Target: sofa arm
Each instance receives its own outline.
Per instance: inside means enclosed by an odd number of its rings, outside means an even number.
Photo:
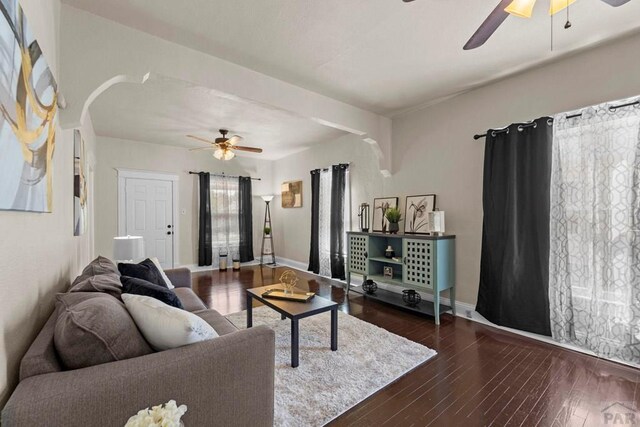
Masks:
[[[187,268],[182,267],[182,268],[171,269],[163,270],[169,279],[175,287],[184,287],[191,288],[192,284],[191,271]]]
[[[189,408],[183,419],[186,426],[273,426],[275,333],[265,326],[257,326],[207,341],[127,360],[104,364],[82,369],[33,376],[20,383],[3,410],[1,422],[2,426],[84,426],[91,425],[124,426],[128,418],[142,409],[174,399],[179,404],[186,404]]]

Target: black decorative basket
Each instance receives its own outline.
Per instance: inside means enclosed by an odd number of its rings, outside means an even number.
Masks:
[[[420,303],[422,298],[421,297],[419,293],[412,289],[405,289],[407,290],[403,290],[403,293],[402,298],[405,303],[406,304],[411,307],[415,307],[416,306]]]
[[[377,289],[377,285],[373,280],[369,279],[363,282],[362,287],[364,291],[368,294],[373,294],[375,293]]]

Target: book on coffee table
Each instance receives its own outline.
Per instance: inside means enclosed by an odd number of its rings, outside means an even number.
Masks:
[[[311,300],[316,294],[312,292],[300,293],[287,293],[280,289],[269,289],[262,293],[262,297],[276,299],[292,301],[301,302],[307,302]]]

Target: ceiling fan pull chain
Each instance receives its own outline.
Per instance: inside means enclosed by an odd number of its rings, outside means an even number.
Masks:
[[[567,19],[564,28],[567,29],[571,28],[572,25],[570,21],[569,6],[569,0],[567,0],[567,4],[566,8],[567,14]]]

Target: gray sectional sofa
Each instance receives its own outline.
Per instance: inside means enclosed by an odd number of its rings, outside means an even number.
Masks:
[[[191,272],[187,269],[166,270],[185,309],[196,314],[211,324],[221,337],[215,339],[138,357],[72,370],[63,370],[53,342],[57,313],[53,313],[23,358],[20,368],[20,382],[2,412],[1,425],[6,427],[17,426],[124,426],[128,418],[141,409],[174,399],[179,404],[186,404],[189,408],[183,419],[185,426],[273,426],[274,394],[274,366],[275,336],[273,331],[261,325],[247,330],[238,330],[215,310],[207,309],[191,288]]]

